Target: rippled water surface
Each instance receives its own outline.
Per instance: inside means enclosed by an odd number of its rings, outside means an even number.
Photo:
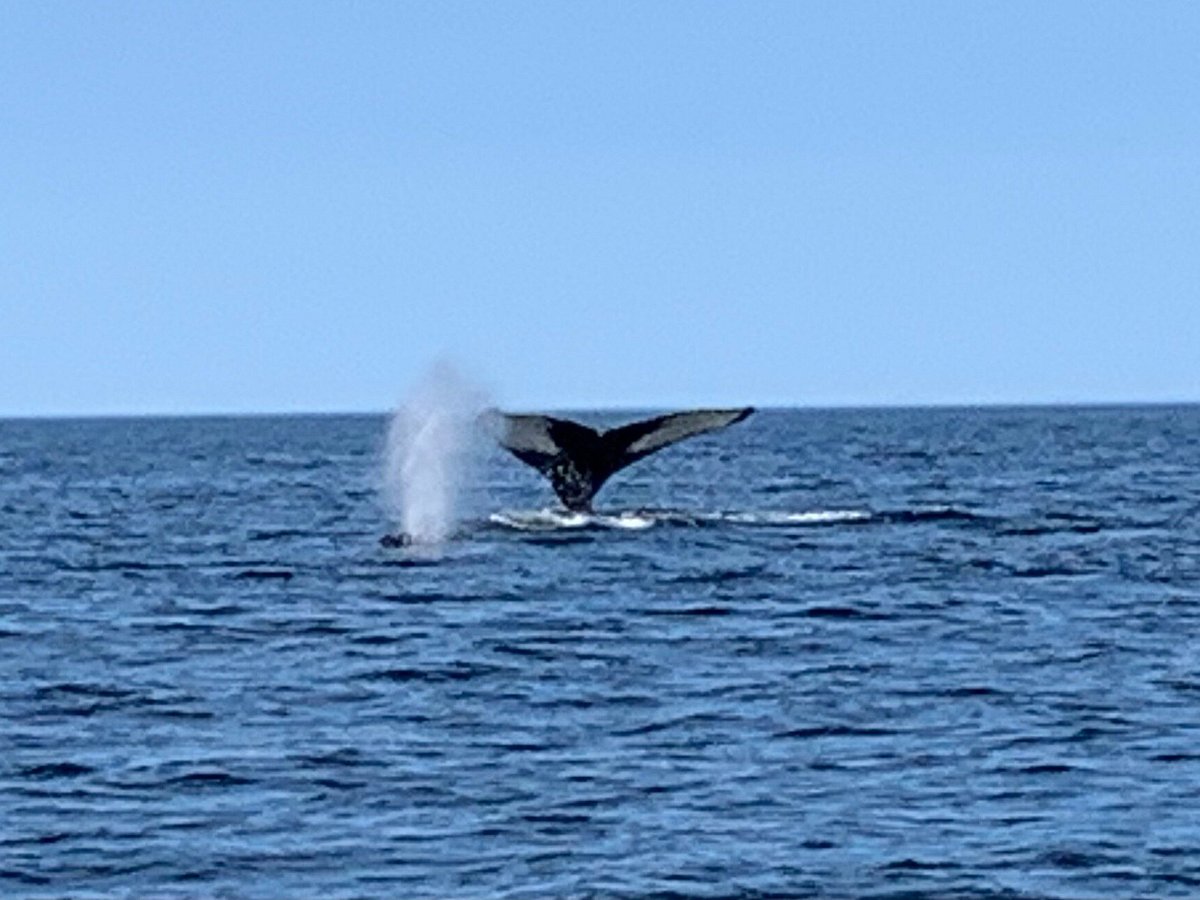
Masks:
[[[496,452],[487,461],[455,538],[437,552],[379,547],[388,524],[377,500],[383,419],[347,417],[0,422],[0,895],[7,897],[1010,897],[1200,897],[1200,407],[1051,410],[766,411],[727,431],[669,449],[616,476],[600,495],[601,516],[582,519],[538,512],[553,499],[538,475]]]

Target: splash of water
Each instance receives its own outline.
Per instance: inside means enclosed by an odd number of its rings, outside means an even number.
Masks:
[[[485,393],[470,383],[449,364],[439,363],[430,369],[416,385],[392,417],[387,437],[383,491],[389,514],[409,541],[415,544],[436,545],[447,539],[455,529],[462,489],[471,475],[478,448],[477,416],[489,405]]]

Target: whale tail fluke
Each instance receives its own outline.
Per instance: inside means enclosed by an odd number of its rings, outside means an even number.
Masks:
[[[602,432],[569,420],[539,415],[510,415],[491,409],[481,416],[481,422],[506,450],[547,477],[560,500],[569,510],[588,511],[594,495],[612,474],[649,455],[685,439],[729,426],[746,418],[754,411],[753,407],[732,409],[698,410],[669,414],[632,423]]]

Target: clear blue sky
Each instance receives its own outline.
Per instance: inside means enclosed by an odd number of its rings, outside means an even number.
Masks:
[[[513,407],[1200,400],[1200,4],[1192,2],[442,2],[155,2],[11,2],[0,17],[0,414],[387,409],[437,357],[451,357]]]

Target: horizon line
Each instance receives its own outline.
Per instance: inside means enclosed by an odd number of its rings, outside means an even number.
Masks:
[[[824,403],[780,403],[746,404],[758,411],[845,411],[1079,409],[1105,409],[1158,408],[1200,406],[1200,399],[1174,399],[1170,400],[1124,400],[944,401]],[[0,412],[0,421],[77,421],[117,419],[210,419],[324,417],[384,417],[394,414],[399,406],[387,409],[366,409],[258,410],[236,411],[206,410],[181,412],[153,411],[11,413]],[[537,412],[548,414],[605,413],[653,413],[683,409],[712,408],[732,408],[738,404],[704,406],[690,405],[566,405],[554,404],[536,408]],[[508,407],[528,412],[521,404]]]

